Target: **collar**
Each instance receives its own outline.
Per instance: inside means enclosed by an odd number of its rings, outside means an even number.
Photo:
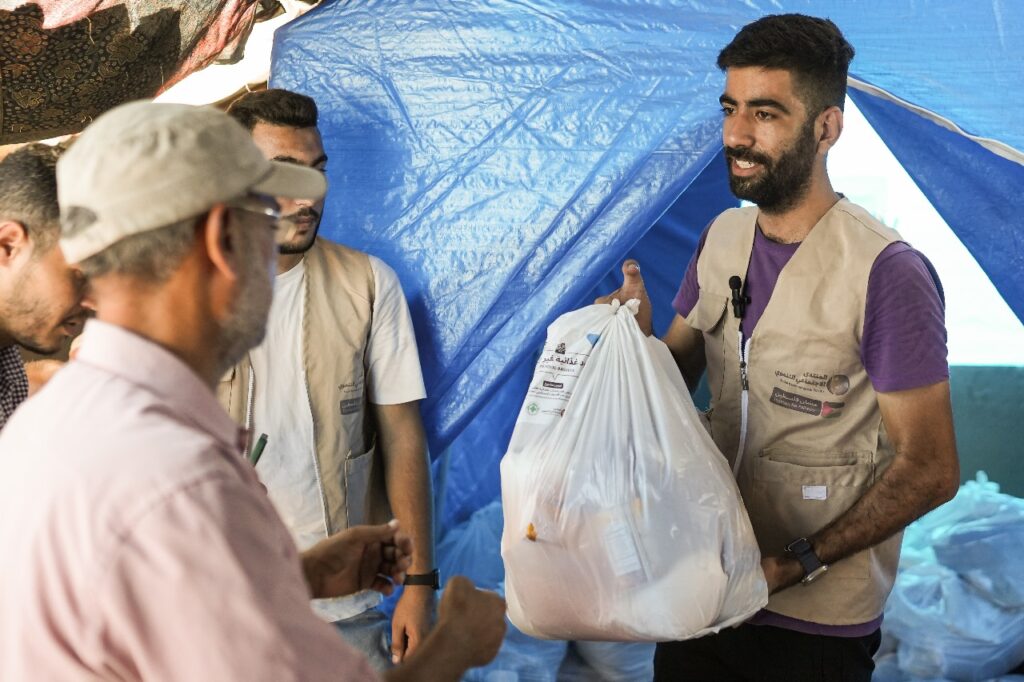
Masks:
[[[145,337],[118,326],[91,318],[86,323],[80,348],[74,362],[84,363],[120,377],[157,395],[179,415],[183,416],[200,429],[216,438],[234,451],[239,447],[239,427],[223,409],[212,392],[192,369],[171,352]]]

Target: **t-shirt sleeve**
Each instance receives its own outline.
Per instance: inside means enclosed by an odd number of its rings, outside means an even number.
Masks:
[[[394,270],[377,257],[370,256],[370,264],[374,275],[376,290],[368,350],[368,398],[371,403],[379,405],[393,405],[424,399],[426,395],[412,320],[400,282]]]
[[[941,284],[930,262],[906,243],[896,242],[886,247],[876,259],[869,276],[862,339],[861,356],[863,364],[875,390],[879,392],[892,392],[922,387],[948,379],[947,340]]]
[[[704,246],[711,222],[703,230],[697,246],[689,262],[679,289],[673,301],[673,307],[678,314],[684,317],[688,315],[696,304],[699,296],[699,285],[697,273],[697,262]]]
[[[97,587],[105,616],[104,649],[110,653],[109,666],[118,678],[201,680],[375,680],[367,661],[312,612],[296,549],[268,500],[254,485],[222,472],[208,475],[169,491],[141,510],[124,534]]]

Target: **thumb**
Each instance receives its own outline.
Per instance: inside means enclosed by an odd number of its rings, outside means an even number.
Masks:
[[[374,525],[363,525],[353,526],[347,529],[351,539],[365,544],[390,542],[394,537],[399,527],[397,519],[393,519],[386,524]]]
[[[640,265],[635,259],[628,259],[622,264],[623,282],[622,293],[631,297],[639,297],[644,292],[645,288],[644,282],[640,272]]]
[[[397,665],[401,663],[405,655],[406,645],[405,629],[403,624],[394,619],[392,626],[392,632],[391,655],[392,664]]]

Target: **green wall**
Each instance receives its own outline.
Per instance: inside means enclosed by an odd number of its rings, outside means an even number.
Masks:
[[[953,366],[951,370],[951,391],[958,448],[960,456],[962,481],[973,479],[976,471],[981,469],[986,471],[990,479],[998,483],[1002,492],[1024,498],[1024,367],[991,367]]]

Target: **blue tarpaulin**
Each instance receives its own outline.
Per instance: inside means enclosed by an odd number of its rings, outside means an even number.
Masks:
[[[794,11],[833,17],[859,52],[850,71],[860,88],[850,93],[894,153],[995,283],[1017,315],[1024,319],[1023,262],[1024,220],[1014,208],[1024,179],[1024,70],[1018,47],[1024,42],[1024,3],[786,1],[522,0],[434,3],[372,0],[355,3],[328,2],[277,32],[270,85],[310,93],[319,103],[331,185],[322,230],[323,235],[382,257],[398,271],[413,312],[428,393],[423,412],[431,448],[447,478],[446,523],[463,518],[497,494],[497,463],[507,442],[544,329],[558,315],[614,288],[618,265],[628,253],[640,257],[664,329],[671,314],[669,303],[700,231],[714,214],[731,204],[720,160],[720,115],[717,101],[724,79],[714,59],[741,26],[766,13]]]

